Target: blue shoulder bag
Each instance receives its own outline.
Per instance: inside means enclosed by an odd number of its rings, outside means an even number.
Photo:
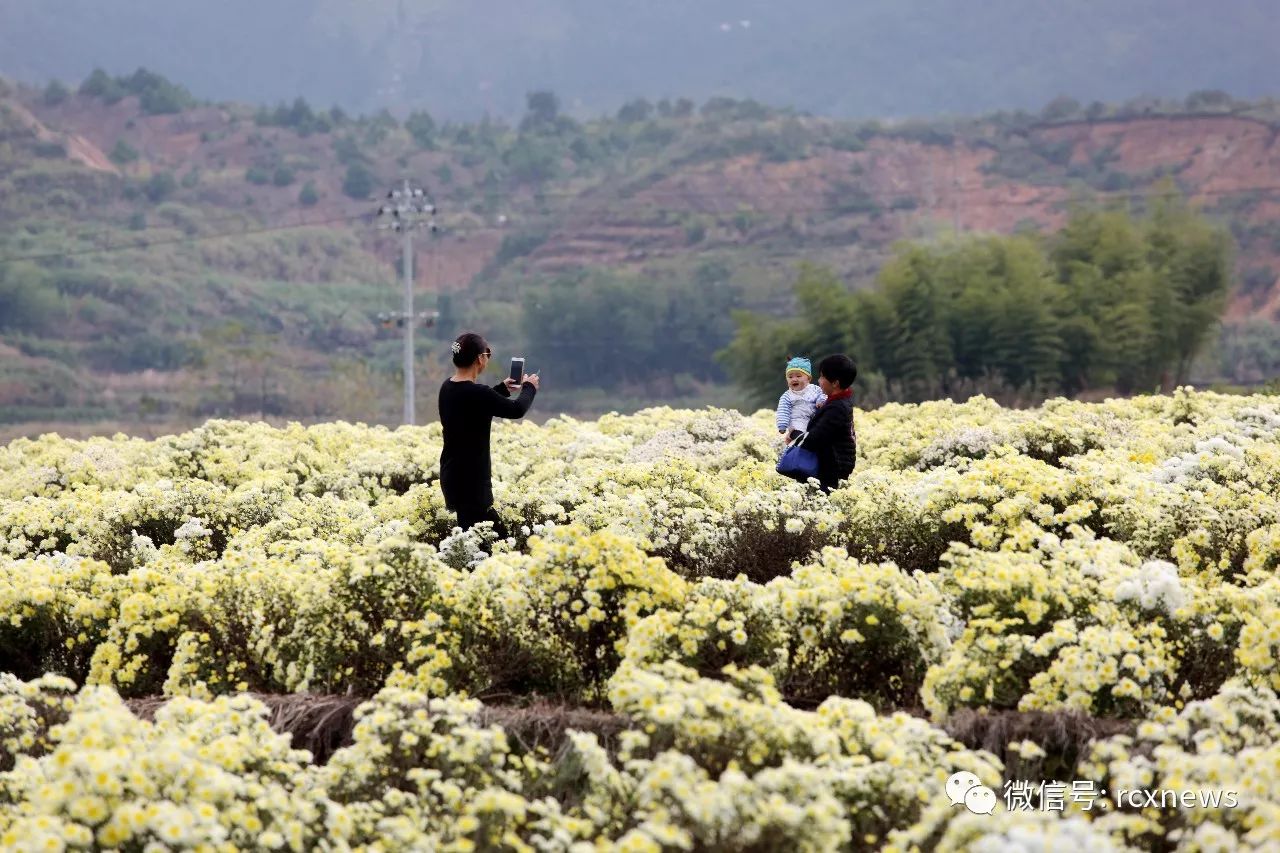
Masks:
[[[813,452],[801,446],[809,434],[805,432],[796,438],[785,450],[776,467],[777,472],[803,482],[811,477],[818,478],[818,456]]]

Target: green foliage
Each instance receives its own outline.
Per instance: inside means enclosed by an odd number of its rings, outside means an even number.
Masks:
[[[1280,325],[1266,318],[1256,317],[1224,327],[1215,351],[1213,363],[1205,366],[1211,378],[1252,385],[1274,380],[1280,373]]]
[[[363,143],[368,146],[376,147],[386,140],[392,131],[398,128],[399,124],[390,111],[384,108],[377,113],[371,118],[363,122],[364,134]]]
[[[350,136],[342,136],[334,139],[333,148],[336,156],[341,164],[348,167],[358,164],[368,165],[370,159],[363,153],[355,139]]]
[[[435,149],[436,123],[427,111],[415,111],[410,114],[406,120],[404,126],[418,147],[427,150]]]
[[[289,128],[304,137],[316,133],[328,133],[336,122],[330,116],[315,112],[304,98],[298,96],[291,105],[280,104],[273,110],[262,108],[255,114],[255,122],[261,126],[273,126]]]
[[[1042,142],[1034,145],[1033,150],[1043,159],[1055,166],[1064,167],[1070,162],[1074,149],[1073,143],[1069,140],[1063,140],[1055,143]]]
[[[79,87],[79,94],[97,98],[110,105],[116,103],[124,97],[127,93],[124,87],[117,79],[112,77],[100,68],[94,70]]]
[[[556,123],[559,118],[559,99],[552,91],[541,90],[528,93],[526,97],[526,113],[521,122],[520,131],[542,131],[554,129]]]
[[[199,209],[172,202],[168,202],[159,205],[154,211],[158,219],[180,229],[187,235],[194,235],[198,233],[205,220],[203,212]]]
[[[439,315],[433,328],[435,336],[442,338],[451,337],[455,334],[454,330],[460,326],[460,319],[457,302],[454,294],[443,290],[437,294],[436,309]]]
[[[835,150],[855,153],[865,150],[867,144],[859,132],[841,132],[834,134],[826,143]]]
[[[1226,92],[1219,90],[1198,90],[1188,95],[1184,102],[1185,108],[1191,112],[1226,112],[1232,110],[1236,105],[1234,99]]]
[[[1041,114],[1042,119],[1048,122],[1064,121],[1077,117],[1081,110],[1081,105],[1077,100],[1065,95],[1060,95],[1052,100],[1046,105]]]
[[[101,338],[90,343],[82,352],[82,357],[87,363],[110,366],[115,371],[164,370],[175,370],[191,362],[196,346],[196,342],[159,334],[140,332],[126,337]]]
[[[850,293],[831,272],[803,264],[795,284],[796,315],[782,321],[746,314],[737,315],[737,335],[719,357],[757,402],[766,403],[777,391],[777,365],[796,352],[817,356],[844,351],[859,361],[864,389],[883,382],[891,398],[916,400],[990,385],[1022,391],[1034,397],[1101,386],[1130,392],[1183,383],[1222,312],[1230,282],[1231,254],[1229,236],[1176,200],[1157,206],[1145,220],[1137,221],[1118,211],[1078,211],[1045,246],[1031,236],[977,237],[946,244],[903,244],[882,270],[875,290]]]
[[[126,95],[136,95],[143,112],[148,115],[173,114],[195,106],[197,102],[186,89],[144,68],[140,68],[127,77],[112,77],[100,69],[95,69],[79,88],[80,94],[98,98],[113,105]]]
[[[148,225],[146,216],[143,211],[135,211],[130,216],[128,220],[127,226],[130,230],[135,231],[145,230]]]
[[[770,109],[764,105],[752,99],[739,100],[729,97],[717,96],[709,99],[701,109],[701,114],[708,119],[728,121],[759,121],[769,118],[771,113]]]
[[[643,98],[637,98],[626,103],[618,110],[617,120],[625,124],[632,124],[647,121],[654,112],[654,107],[649,101]]]
[[[811,145],[819,143],[823,139],[794,118],[774,119],[767,121],[747,121],[730,123],[722,117],[735,115],[733,110],[724,106],[712,109],[712,117],[707,122],[707,127],[715,129],[713,133],[687,133],[684,149],[674,161],[673,166],[712,162],[750,155],[758,155],[766,161],[775,163],[790,162],[804,159],[810,155]],[[675,127],[650,122],[646,129],[651,128],[652,140],[644,153],[657,154],[680,137]]]
[[[55,106],[65,101],[70,94],[70,90],[59,80],[55,79],[50,81],[44,90],[41,97],[42,103],[48,106]]]
[[[1104,167],[1114,153],[1105,149],[1094,157],[1089,170],[1069,166],[1075,148],[1070,140],[1049,141],[1037,135],[1015,135],[1001,141],[994,158],[981,167],[984,172],[1017,180],[1040,184],[1057,184],[1063,182],[1064,177],[1074,177],[1085,180],[1092,186],[1101,188],[1112,172]],[[1123,173],[1114,173],[1124,179]]]
[[[171,82],[159,75],[140,67],[133,75],[122,81],[126,89],[139,97],[142,111],[147,115],[173,114],[196,105],[196,101],[186,89]]]
[[[143,185],[143,192],[150,202],[157,203],[164,202],[178,187],[176,180],[171,172],[165,171],[156,173],[149,177]]]
[[[668,125],[660,124],[656,121],[649,121],[644,123],[634,135],[632,153],[647,155],[657,154],[666,146],[676,140],[678,135],[676,129]]]
[[[683,97],[678,99],[672,106],[671,113],[672,117],[679,118],[687,118],[693,115],[696,108],[695,102],[688,98]]]
[[[354,163],[347,168],[343,183],[343,192],[350,198],[364,200],[369,198],[373,192],[376,178],[368,167],[359,163]]]
[[[1222,316],[1232,282],[1233,254],[1231,239],[1227,233],[1190,209],[1182,200],[1170,194],[1156,199],[1147,230],[1148,259],[1156,279],[1152,312],[1161,354],[1172,362],[1174,384],[1180,384],[1185,380],[1193,360]],[[1170,180],[1162,185],[1166,191],[1173,185]]]
[[[0,330],[39,333],[52,326],[61,311],[61,304],[57,290],[47,272],[28,263],[0,264]]]
[[[4,390],[5,402],[0,407],[0,423],[16,423],[33,420],[87,420],[103,417],[103,410],[89,411],[75,405],[77,387],[80,383],[75,373],[65,365],[50,361],[31,361],[20,359],[2,359],[0,363],[0,389]],[[25,343],[32,338],[15,337],[21,349],[26,350]]]
[[[295,179],[295,174],[292,168],[282,165],[276,168],[272,174],[271,183],[277,187],[285,187],[291,185]]]
[[[53,159],[60,159],[65,158],[67,152],[64,145],[55,141],[36,141],[32,147],[32,153],[38,157]]]
[[[271,182],[272,177],[271,173],[263,166],[255,165],[247,169],[245,174],[245,178],[249,183],[260,186],[265,185]]]
[[[879,129],[877,134],[885,137],[910,141],[932,146],[951,147],[955,142],[955,134],[953,128],[938,121],[918,120],[910,120]]]
[[[122,166],[135,162],[139,157],[139,152],[123,139],[119,139],[115,144],[109,154],[109,158],[117,165]]]
[[[561,147],[551,140],[531,135],[521,134],[517,141],[504,155],[504,162],[512,178],[521,183],[538,184],[556,178],[560,173]]]
[[[711,356],[728,340],[733,330],[729,313],[735,294],[727,279],[690,277],[655,279],[598,271],[564,276],[526,295],[523,325],[530,351],[539,353],[539,365],[567,386],[615,387],[617,383],[670,382],[679,374],[715,379],[722,375]]]
[[[706,223],[699,219],[695,219],[685,224],[685,237],[688,245],[696,245],[700,243],[705,239],[707,231]]]
[[[763,145],[761,153],[766,161],[780,163],[805,159],[809,153],[807,141],[810,135],[798,120],[789,119],[768,136]]]
[[[549,235],[547,230],[539,230],[523,231],[506,235],[503,240],[495,257],[495,263],[504,264],[511,261],[529,254],[545,243]]]
[[[319,195],[314,181],[308,180],[301,189],[298,198],[299,203],[305,206],[312,206],[319,202]]]
[[[862,186],[849,182],[837,182],[827,194],[827,202],[830,206],[833,213],[837,215],[876,215],[882,212],[882,207],[870,193]]]

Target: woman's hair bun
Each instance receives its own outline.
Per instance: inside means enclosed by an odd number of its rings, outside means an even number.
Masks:
[[[451,346],[452,360],[455,366],[463,368],[472,366],[488,346],[482,336],[473,332],[464,332],[457,337]]]

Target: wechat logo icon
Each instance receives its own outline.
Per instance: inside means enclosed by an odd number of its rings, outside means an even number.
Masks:
[[[976,775],[967,771],[958,771],[950,776],[945,784],[945,790],[952,806],[962,804],[973,814],[992,814],[995,808],[996,796],[992,789],[982,784]]]

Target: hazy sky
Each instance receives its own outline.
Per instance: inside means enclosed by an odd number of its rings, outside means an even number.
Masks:
[[[551,87],[570,110],[586,115],[611,110],[630,97],[743,95],[819,113],[858,116],[977,112],[1019,107],[1037,109],[1057,94],[1118,102],[1144,93],[1180,97],[1195,89],[1220,88],[1242,98],[1280,93],[1280,63],[1274,61],[1280,26],[1275,0],[803,0],[643,0],[216,0],[0,0],[0,73],[26,80],[81,79],[96,65],[121,74],[143,65],[181,82],[202,98],[273,102],[301,94],[323,106],[335,102],[355,110],[426,108],[445,118],[519,114],[527,90]]]

